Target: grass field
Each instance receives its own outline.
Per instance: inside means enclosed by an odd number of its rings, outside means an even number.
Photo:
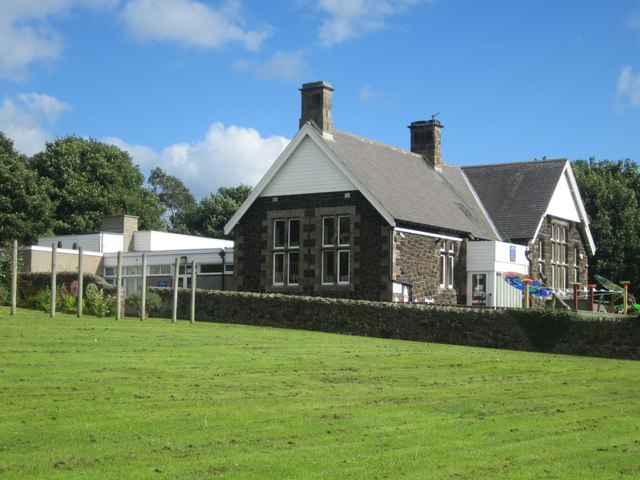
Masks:
[[[0,306],[0,478],[5,479],[385,479],[599,479],[640,478],[640,366],[638,362],[527,353],[230,325],[147,320],[82,318],[59,314],[53,319],[41,313],[21,310],[12,318],[7,308]]]

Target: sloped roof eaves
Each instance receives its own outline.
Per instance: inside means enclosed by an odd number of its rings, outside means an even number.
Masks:
[[[439,173],[419,155],[339,131],[334,133],[333,140],[324,139],[326,144],[343,164],[350,171],[396,220],[455,231],[469,233],[479,238],[496,239],[497,237],[469,189],[457,167],[445,166]],[[459,194],[466,191],[467,195]]]
[[[506,238],[533,238],[541,219],[545,214],[567,162],[566,159],[463,167],[463,171],[466,175],[502,236]]]

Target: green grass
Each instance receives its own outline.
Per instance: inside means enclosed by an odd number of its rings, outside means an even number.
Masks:
[[[219,479],[466,479],[597,479],[640,478],[640,362],[492,350],[232,325],[125,319],[78,318],[60,314],[53,319],[37,312],[19,310],[16,318],[0,307],[0,479]]]

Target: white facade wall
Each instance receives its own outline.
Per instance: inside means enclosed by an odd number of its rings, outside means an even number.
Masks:
[[[529,262],[526,256],[526,247],[524,246],[495,241],[468,241],[467,246],[467,303],[470,305],[474,304],[474,294],[477,298],[477,293],[474,292],[474,275],[484,275],[486,299],[486,306],[497,307],[522,307],[522,292],[509,285],[502,277],[503,272],[514,272],[524,274],[529,274]]]
[[[134,243],[133,247],[135,252],[158,252],[163,251],[204,249],[229,248],[233,248],[233,242],[228,240],[216,239],[156,231],[139,231],[134,233]]]

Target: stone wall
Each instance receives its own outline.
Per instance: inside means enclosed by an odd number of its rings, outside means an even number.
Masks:
[[[640,360],[640,319],[633,317],[614,320],[583,318],[569,311],[546,309],[539,310],[505,309],[501,310],[439,307],[411,304],[400,304],[286,295],[197,291],[196,316],[197,320],[319,331],[366,336],[494,348]],[[179,289],[178,317],[182,319],[189,319],[191,292],[185,289]],[[156,289],[164,298],[165,305],[163,315],[170,316],[172,291],[164,289]]]
[[[567,258],[566,262],[567,272],[567,288],[571,288],[569,284],[574,281],[584,284],[589,281],[588,268],[588,256],[582,232],[579,223],[557,219],[551,216],[546,216],[541,225],[537,238],[529,246],[530,252],[529,256],[532,272],[535,278],[542,278],[547,285],[552,285],[552,277],[551,273],[552,263],[552,229],[554,222],[566,226],[567,236],[566,240],[567,250]],[[540,241],[542,241],[542,253],[540,249]]]
[[[445,252],[441,252],[441,239],[435,237],[396,231],[393,238],[394,280],[412,285],[412,301],[419,303],[430,301],[440,304],[460,304],[466,300],[463,296],[466,291],[466,253],[465,242],[446,240]],[[441,254],[446,257],[445,265],[451,255],[454,259],[454,277],[451,289],[449,285],[449,279],[445,277],[445,285],[441,287]],[[453,251],[449,251],[451,245]]]
[[[295,294],[341,298],[354,298],[372,300],[391,300],[391,286],[389,270],[389,227],[381,216],[358,191],[346,192],[297,195],[278,197],[260,197],[252,205],[234,229],[234,273],[237,289],[241,291]],[[350,280],[348,284],[323,285],[321,280],[322,230],[322,218],[328,215],[348,215],[351,221],[350,258]],[[273,220],[279,218],[299,218],[301,223],[300,277],[297,285],[273,285]]]

